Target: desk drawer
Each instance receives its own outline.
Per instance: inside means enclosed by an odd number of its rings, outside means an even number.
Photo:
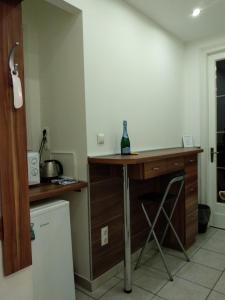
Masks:
[[[167,162],[167,167],[169,172],[180,170],[184,169],[184,159],[182,158],[171,158],[173,159],[168,159]]]
[[[158,160],[160,161],[156,161],[147,163],[144,164],[143,169],[144,179],[146,179],[159,176],[159,175],[166,174],[168,171],[167,165],[167,161],[165,160]]]

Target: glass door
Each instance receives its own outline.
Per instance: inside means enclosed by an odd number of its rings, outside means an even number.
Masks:
[[[225,203],[225,192],[224,193],[224,197],[219,195],[219,191],[225,191],[225,64],[225,60],[221,60],[216,62],[216,101],[217,113],[216,120],[217,126],[216,137],[217,151],[216,149],[217,155],[217,201],[221,203],[221,202]]]
[[[208,113],[209,151],[207,173],[207,188],[206,199],[211,208],[211,225],[217,227],[225,229],[225,52],[221,53],[213,54],[208,57]],[[224,198],[220,196],[222,191],[224,191]]]

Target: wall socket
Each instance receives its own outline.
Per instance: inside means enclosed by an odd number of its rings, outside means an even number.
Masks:
[[[97,144],[102,145],[104,144],[104,133],[98,133],[97,136]]]
[[[104,246],[108,244],[108,226],[104,226],[106,227],[102,227],[101,230],[101,246]]]

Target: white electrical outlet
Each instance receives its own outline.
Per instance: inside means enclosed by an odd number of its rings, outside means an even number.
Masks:
[[[97,133],[97,144],[101,145],[104,144],[104,134],[103,133],[99,133],[98,135]]]
[[[49,127],[43,127],[42,132],[45,130],[46,130],[46,137],[45,150],[50,150],[50,132]]]
[[[107,245],[108,243],[108,226],[104,226],[106,227],[102,227],[101,230],[101,246]]]

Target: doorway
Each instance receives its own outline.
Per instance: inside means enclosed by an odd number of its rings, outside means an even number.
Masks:
[[[209,200],[212,212],[211,225],[217,227],[225,229],[225,202],[224,198],[220,196],[220,192],[225,190],[225,52],[214,54],[209,56],[208,61],[208,76],[209,98],[209,146],[210,150],[208,170],[209,172],[208,190]]]

